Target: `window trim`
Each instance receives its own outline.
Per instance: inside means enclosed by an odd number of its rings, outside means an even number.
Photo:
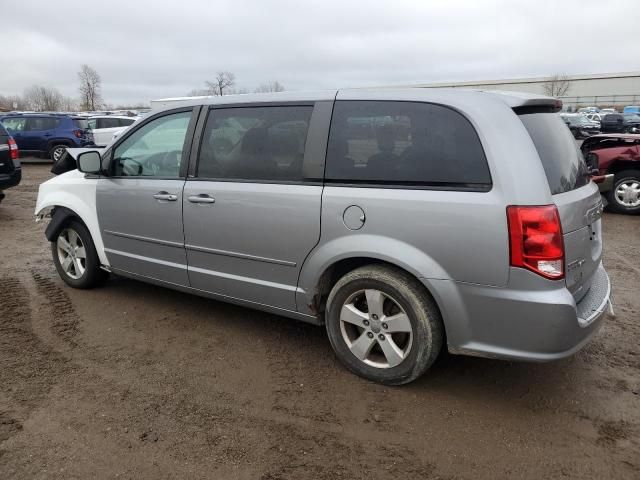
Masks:
[[[306,161],[308,148],[313,128],[317,128],[313,121],[317,106],[321,102],[311,101],[276,101],[272,102],[257,102],[204,105],[198,120],[197,132],[193,142],[196,147],[192,149],[192,153],[187,180],[192,181],[196,181],[236,183],[272,184],[295,185],[323,185],[323,179],[275,180],[277,179],[253,179],[218,177],[201,177],[197,175],[204,136],[203,134],[209,117],[216,110],[223,110],[241,108],[284,107],[311,107],[312,109],[306,136],[303,163]],[[320,123],[326,119],[320,118],[316,120]],[[325,151],[325,163],[323,170],[326,165],[326,148]]]
[[[126,135],[121,136],[109,149],[108,154],[108,166],[103,176],[107,178],[120,179],[170,180],[180,180],[186,178],[193,141],[193,137],[201,106],[194,106],[192,107],[184,107],[161,111],[148,117],[134,128],[126,131]],[[140,129],[149,123],[157,119],[174,114],[191,112],[191,117],[187,129],[183,146],[181,163],[178,176],[118,176],[110,174],[113,170],[114,166],[113,160],[115,151],[124,141]]]
[[[486,193],[493,191],[494,183],[489,161],[481,137],[472,120],[462,111],[452,106],[436,102],[413,100],[392,100],[386,99],[382,100],[374,99],[342,100],[336,98],[332,112],[326,147],[324,175],[324,184],[328,186],[359,188],[366,188],[418,190],[448,191]],[[431,182],[393,181],[342,179],[327,179],[327,171],[329,147],[331,136],[331,129],[334,124],[335,106],[340,102],[350,102],[403,103],[433,105],[448,109],[458,114],[469,124],[476,136],[483,154],[489,177],[489,182],[485,184],[458,182]]]

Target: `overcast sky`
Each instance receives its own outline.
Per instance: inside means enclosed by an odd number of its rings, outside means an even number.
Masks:
[[[23,0],[1,3],[0,94],[21,93],[28,85],[39,84],[58,88],[65,95],[77,97],[77,72],[83,62],[92,66],[102,75],[104,100],[115,105],[171,96],[183,96],[223,69],[236,73],[236,87],[254,90],[260,83],[276,79],[289,90],[408,84],[455,80],[474,80],[542,76],[558,73],[602,73],[640,70],[639,0],[503,0],[454,1],[422,0],[324,0],[320,1],[242,0],[171,0],[107,0],[103,1]]]

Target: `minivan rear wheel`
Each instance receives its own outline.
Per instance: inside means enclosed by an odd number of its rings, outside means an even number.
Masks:
[[[426,290],[413,276],[397,268],[379,265],[369,265],[352,271],[341,278],[332,289],[327,301],[326,328],[330,342],[340,361],[351,371],[364,378],[384,384],[397,385],[408,383],[419,377],[433,364],[442,348],[444,333],[440,312]]]
[[[609,209],[617,213],[636,214],[640,214],[640,170],[625,170],[616,173],[614,177],[614,187],[607,194],[608,205]]]

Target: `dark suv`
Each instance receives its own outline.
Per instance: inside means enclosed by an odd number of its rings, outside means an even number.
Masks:
[[[5,128],[0,123],[0,202],[5,197],[3,190],[19,184],[21,177],[21,168],[19,158],[17,145],[13,138],[9,135]]]
[[[609,114],[604,116],[601,121],[601,133],[640,133],[640,116],[637,114],[630,113],[632,114]]]
[[[64,154],[66,147],[82,147],[94,145],[93,135],[85,118],[68,115],[56,114],[8,114],[0,117],[0,121],[15,140],[19,148],[23,152],[44,153],[49,155],[55,162]]]

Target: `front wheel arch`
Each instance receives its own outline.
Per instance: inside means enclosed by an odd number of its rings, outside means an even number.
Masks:
[[[74,219],[82,223],[87,227],[85,223],[77,213],[67,207],[57,206],[52,210],[51,220],[45,230],[45,236],[49,242],[53,242],[69,222]]]

